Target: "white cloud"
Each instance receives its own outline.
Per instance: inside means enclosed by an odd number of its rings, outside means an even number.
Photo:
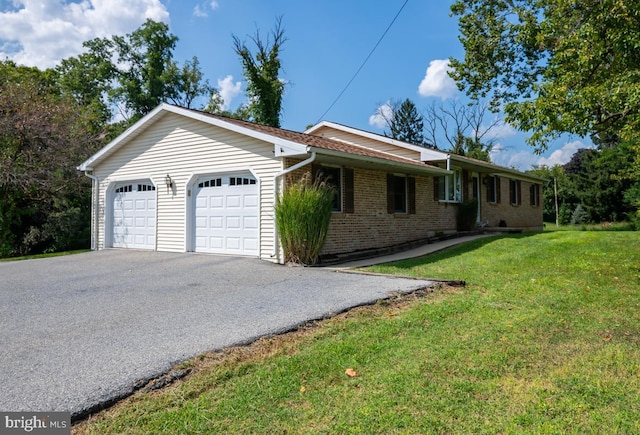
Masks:
[[[513,127],[503,121],[501,121],[490,127],[492,128],[486,133],[485,138],[491,140],[496,140],[503,139],[515,136],[517,134],[517,130]],[[489,126],[481,126],[480,130],[483,131]]]
[[[534,154],[533,151],[521,151],[513,153],[509,152],[509,148],[499,143],[495,144],[490,154],[491,160],[496,164],[503,166],[516,168],[520,170],[528,170],[535,166],[546,166],[551,167],[557,165],[563,165],[569,162],[576,151],[582,148],[587,148],[591,147],[579,141],[573,141],[564,143],[561,148],[555,150],[547,157]]]
[[[160,0],[83,0],[79,2],[68,3],[62,0],[13,0],[13,6],[5,7],[0,13],[0,58],[8,58],[19,64],[44,68],[55,66],[62,59],[79,54],[83,50],[82,42],[98,37],[107,37],[129,33],[136,29],[147,19],[168,22],[170,14]]]
[[[369,117],[369,125],[374,126],[380,129],[387,127],[387,119],[390,119],[393,115],[393,109],[389,101],[388,101],[377,108],[375,113]]]
[[[448,59],[435,59],[430,62],[429,66],[426,70],[425,76],[419,85],[418,91],[421,96],[428,97],[439,97],[444,100],[453,96],[454,96],[457,91],[457,87],[454,80],[447,73],[451,70]]]
[[[219,3],[216,1],[210,1],[210,2],[199,4],[196,5],[193,10],[193,15],[197,17],[205,18],[209,16],[208,15],[209,10],[213,11],[219,7]]]
[[[194,16],[203,18],[208,17],[208,14],[206,8],[203,6],[198,4],[198,5],[195,6],[193,10],[193,14]]]
[[[231,101],[240,94],[241,90],[242,82],[238,81],[234,83],[232,75],[228,75],[223,79],[218,79],[217,82],[218,86],[220,89],[220,95],[223,99],[223,103],[222,110],[228,110],[231,104]]]
[[[557,165],[563,165],[569,162],[571,158],[575,153],[578,150],[582,148],[588,148],[590,147],[585,145],[580,141],[572,141],[564,144],[560,149],[553,151],[549,157],[539,157],[537,164],[551,167]]]

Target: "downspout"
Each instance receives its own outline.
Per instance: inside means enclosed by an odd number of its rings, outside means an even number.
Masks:
[[[277,223],[275,217],[275,210],[277,199],[279,196],[279,188],[278,179],[284,175],[307,165],[313,162],[316,158],[316,152],[312,151],[311,155],[309,158],[281,171],[275,175],[273,179],[274,187],[274,249],[271,255],[271,258],[276,257],[279,251],[279,241],[277,229]]]
[[[92,224],[91,239],[91,250],[97,250],[99,217],[98,213],[99,197],[99,181],[97,177],[89,173],[89,171],[85,171],[84,175],[93,180],[92,181],[93,192],[92,196],[91,219]]]

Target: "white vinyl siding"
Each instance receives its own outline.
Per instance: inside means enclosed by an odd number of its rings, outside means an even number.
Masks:
[[[313,135],[321,136],[326,138],[340,141],[354,145],[360,146],[406,158],[420,161],[420,153],[416,151],[369,138],[363,136],[359,136],[352,133],[334,129],[329,127],[323,127],[323,128],[313,133]]]
[[[104,248],[105,208],[106,188],[116,181],[145,178],[153,180],[157,187],[157,250],[164,251],[184,252],[187,248],[186,220],[187,216],[187,183],[194,174],[214,173],[218,171],[242,171],[251,170],[260,181],[260,257],[268,260],[273,250],[274,230],[273,204],[274,200],[273,176],[282,169],[281,160],[274,157],[272,144],[252,138],[175,114],[169,113],[148,127],[129,142],[95,167],[94,174],[100,179],[100,206],[98,248]],[[165,182],[166,175],[170,175],[174,185],[173,189],[168,189]]]

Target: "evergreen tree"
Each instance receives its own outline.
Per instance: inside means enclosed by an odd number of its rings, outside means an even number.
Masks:
[[[421,146],[428,146],[424,136],[424,122],[423,117],[418,111],[414,103],[410,99],[406,99],[396,108],[394,108],[392,117],[388,120],[389,130],[385,135],[397,140]]]

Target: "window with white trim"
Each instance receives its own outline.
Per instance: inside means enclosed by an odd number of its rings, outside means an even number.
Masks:
[[[453,174],[442,176],[436,178],[437,188],[437,199],[441,202],[451,202],[458,203],[462,201],[462,171],[458,169],[453,169]]]
[[[496,204],[501,202],[500,181],[500,177],[496,175],[489,175],[484,178],[484,183],[487,189],[487,202]]]

